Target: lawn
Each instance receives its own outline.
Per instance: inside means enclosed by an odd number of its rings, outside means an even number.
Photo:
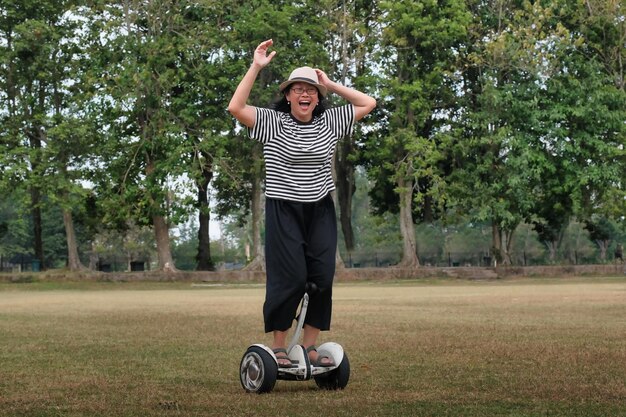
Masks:
[[[487,281],[446,280],[340,283],[335,286],[333,331],[323,334],[321,340],[341,343],[350,357],[352,373],[345,391],[319,391],[313,381],[295,382],[278,381],[272,394],[245,394],[238,380],[239,362],[249,343],[269,343],[269,336],[262,333],[261,311],[264,291],[261,285],[193,285],[189,283],[0,283],[0,416],[467,416],[552,416],[609,417],[626,416],[626,277],[564,279],[514,279]]]

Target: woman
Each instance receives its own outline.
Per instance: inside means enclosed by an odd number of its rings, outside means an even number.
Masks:
[[[332,179],[331,166],[336,144],[340,138],[351,134],[354,121],[360,120],[374,109],[377,101],[363,93],[331,81],[323,71],[306,67],[296,68],[280,87],[283,97],[272,109],[258,108],[247,104],[250,92],[260,71],[271,62],[277,51],[267,52],[274,42],[270,39],[261,43],[255,50],[252,64],[238,86],[228,106],[229,112],[248,129],[250,137],[263,143],[266,168],[266,270],[267,274],[266,295],[263,311],[266,332],[273,332],[273,348],[280,367],[296,366],[287,358],[286,345],[287,334],[295,315],[307,281],[315,283],[319,290],[311,296],[304,328],[303,342],[313,366],[334,366],[332,358],[318,355],[315,344],[320,331],[330,329],[332,305],[332,286],[335,269],[335,256],[337,237],[335,210],[330,193],[335,187]],[[323,103],[327,93],[336,93],[351,104],[326,110]]]

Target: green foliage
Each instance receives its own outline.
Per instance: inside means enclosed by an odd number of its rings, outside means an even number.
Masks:
[[[154,238],[154,234],[150,228],[146,227],[142,227],[129,223],[124,231],[109,230],[100,232],[93,237],[90,252],[94,257],[96,262],[100,264],[116,264],[116,268],[123,271],[128,270],[129,263],[135,261],[144,261],[150,263],[155,257],[156,244]]]
[[[398,178],[405,177],[418,185],[411,191],[419,208],[427,197],[441,204],[445,201],[445,187],[442,179],[445,159],[444,147],[448,140],[449,118],[453,113],[456,100],[455,92],[457,58],[459,49],[466,35],[466,27],[470,20],[470,16],[462,2],[447,1],[442,3],[432,2],[382,2],[384,35],[381,49],[377,56],[384,64],[384,76],[380,80],[383,100],[380,104],[383,114],[383,129],[374,137],[368,138],[366,152],[371,178],[377,181],[372,196],[379,195],[376,204],[384,210],[394,210],[395,203],[389,188],[395,189]],[[432,218],[432,213],[424,213],[425,218]]]
[[[467,246],[466,235],[487,242],[487,228],[504,237],[499,249],[537,251],[537,237],[555,253],[586,247],[587,233],[578,226],[585,223],[592,240],[605,241],[604,250],[624,239],[626,204],[626,97],[623,64],[626,60],[624,13],[618,1],[598,0],[584,2],[380,1],[198,1],[58,1],[6,0],[0,14],[0,248],[4,254],[38,252],[34,238],[38,211],[42,213],[46,257],[65,258],[61,214],[70,211],[74,217],[81,255],[87,254],[99,233],[127,232],[134,227],[150,226],[155,215],[165,216],[170,226],[187,223],[190,216],[211,211],[199,195],[211,184],[214,211],[225,218],[236,217],[235,228],[249,220],[251,194],[263,176],[261,149],[226,112],[227,102],[251,61],[251,52],[261,40],[273,38],[277,56],[257,80],[249,102],[267,107],[278,95],[277,86],[295,66],[309,65],[326,69],[329,75],[378,97],[379,108],[356,130],[338,160],[348,178],[352,164],[361,164],[371,182],[357,187],[354,212],[355,250],[382,247],[396,252],[401,245],[398,229],[399,196],[410,193],[415,223],[427,223],[418,228],[418,249],[444,253],[446,245]],[[191,230],[174,243],[177,258],[196,244]],[[464,231],[453,245],[445,231]],[[233,239],[249,240],[249,236],[233,232]],[[482,225],[478,231],[462,224]],[[240,241],[232,247],[242,253]]]
[[[5,260],[15,255],[32,253],[29,240],[30,236],[28,229],[29,224],[28,220],[23,214],[24,210],[23,205],[23,191],[19,189],[11,193],[6,192],[0,202],[0,254]]]
[[[614,87],[596,60],[590,59],[583,47],[585,40],[580,31],[570,31],[563,24],[564,5],[559,3],[549,5],[522,3],[494,9],[488,4],[476,5],[474,11],[482,17],[470,28],[474,41],[467,50],[467,61],[470,65],[463,101],[468,110],[461,121],[465,138],[454,143],[455,165],[449,180],[455,208],[482,221],[491,220],[496,227],[513,232],[522,220],[533,223],[542,240],[557,248],[571,217],[586,216],[598,208],[603,195],[620,183],[623,134],[624,107],[615,104],[623,100],[623,93]],[[575,14],[580,12],[571,3],[567,11]],[[602,119],[591,115],[606,114]]]

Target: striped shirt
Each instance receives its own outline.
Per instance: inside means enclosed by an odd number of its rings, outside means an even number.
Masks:
[[[302,123],[293,118],[292,114],[264,108],[256,108],[256,119],[254,127],[248,130],[250,137],[262,143],[266,169],[266,197],[301,202],[312,202],[319,201],[335,188],[331,170],[332,161],[338,140],[351,134],[355,117],[354,108],[351,104],[325,110],[321,116],[315,117],[310,123]]]

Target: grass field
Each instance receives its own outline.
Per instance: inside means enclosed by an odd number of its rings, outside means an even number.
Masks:
[[[193,286],[188,283],[56,283],[0,284],[0,416],[452,416],[552,416],[609,417],[626,416],[626,277],[609,278],[543,279],[483,281],[437,280],[404,282],[339,284],[335,286],[333,331],[324,334],[320,342],[332,340],[342,344],[351,359],[351,379],[346,390],[333,392],[319,391],[314,382],[278,382],[271,395],[244,394],[238,379],[239,360],[250,343],[269,343],[269,337],[262,333],[261,308],[265,289],[257,285]]]

